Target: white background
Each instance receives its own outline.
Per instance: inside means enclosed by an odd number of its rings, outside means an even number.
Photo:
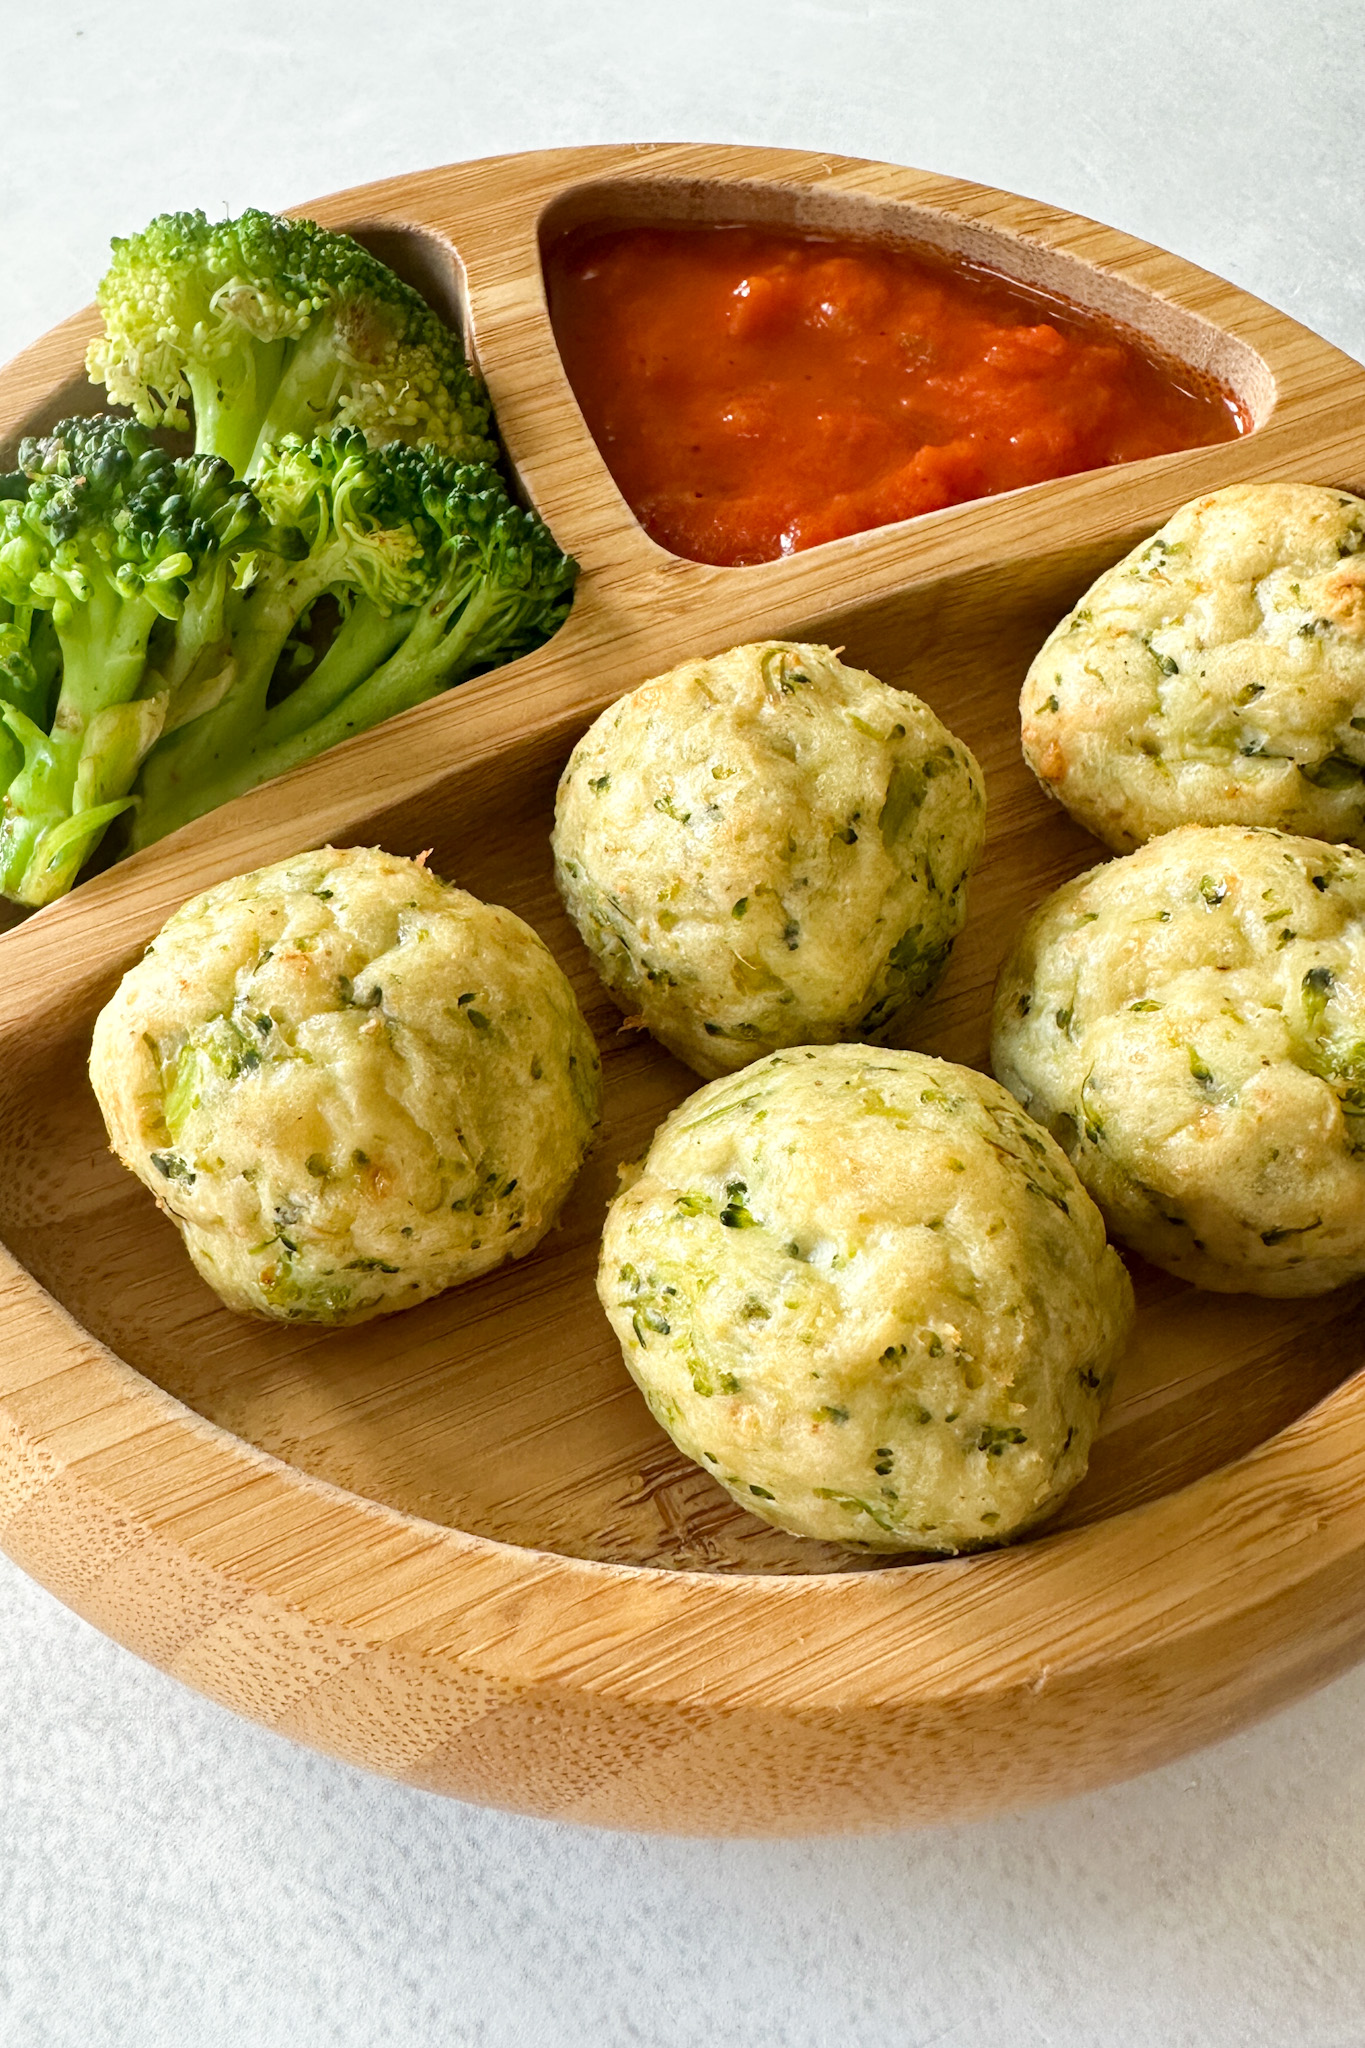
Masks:
[[[621,1837],[539,1824],[441,1802],[308,1755],[200,1700],[93,1633],[0,1559],[0,2040],[6,2048],[617,2048],[761,2041],[791,2048],[1365,2048],[1365,1671],[1215,1751],[1103,1795],[991,1825],[865,1840],[732,1844]],[[75,5],[0,0],[0,358],[91,297],[109,239],[165,208],[275,206],[425,164],[549,144],[635,139],[751,141],[866,154],[971,177],[1092,214],[1215,269],[1365,357],[1365,8],[1290,0],[958,0],[739,0],[428,1]]]

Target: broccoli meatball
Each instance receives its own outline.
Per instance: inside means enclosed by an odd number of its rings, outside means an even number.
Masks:
[[[1101,578],[1052,633],[1029,670],[1020,699],[1024,756],[1049,792],[1114,851],[1123,852],[1181,825],[1257,824],[1337,840],[1365,840],[1365,500],[1334,490],[1291,482],[1232,486],[1196,500]]]
[[[322,849],[227,882],[192,900],[171,918],[97,1019],[89,1069],[114,1149],[177,1224],[197,1269],[232,1309],[271,1317],[342,1325],[408,1306],[531,1249],[551,1225],[578,1171],[600,1111],[600,1066],[594,1043],[564,976],[536,935],[518,918],[442,882],[418,864],[376,849]]]
[[[661,1126],[642,1165],[608,1210],[597,1288],[630,1369],[661,1427],[747,1509],[792,1532],[874,1550],[954,1552],[1002,1540],[1049,1514],[1080,1478],[1132,1317],[1132,1288],[1095,1209],[1058,1148],[990,1078],[919,1053],[846,1045],[782,1051],[698,1091]]]
[[[1115,1234],[1157,1264],[1206,1288],[1281,1296],[1319,1294],[1365,1272],[1365,854],[1263,829],[1188,827],[1083,875],[1049,897],[1030,919],[998,982],[992,1058],[998,1076],[1062,1144]]]
[[[984,841],[984,793],[976,760],[919,699],[843,664],[825,647],[766,641],[686,664],[641,686],[602,715],[575,748],[560,783],[554,841],[560,890],[612,996],[680,1058],[704,1076],[730,1072],[778,1046],[852,1038],[884,1040],[938,980],[965,915],[965,885]]]

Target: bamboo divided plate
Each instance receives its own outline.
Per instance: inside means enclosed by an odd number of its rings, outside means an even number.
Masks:
[[[672,146],[558,151],[434,170],[335,196],[306,211],[357,233],[468,331],[522,486],[583,569],[572,617],[546,648],[345,745],[87,884],[0,938],[0,1545],[72,1609],[175,1676],[282,1733],[431,1790],[564,1819],[713,1834],[861,1829],[977,1815],[1100,1785],[1176,1756],[1323,1682],[1365,1652],[1365,1384],[1355,1292],[1304,1303],[1212,1296],[1142,1269],[1139,1324],[1085,1482],[1045,1534],[973,1559],[889,1565],[787,1537],[748,1517],[662,1437],[628,1378],[592,1290],[597,1234],[616,1168],[697,1082],[649,1041],[624,1036],[553,893],[547,836],[556,777],[578,733],[615,696],[682,658],[765,635],[818,638],[927,701],[976,751],[987,774],[991,836],[950,972],[916,1036],[925,1048],[984,1067],[993,973],[1025,908],[1102,851],[1038,792],[1019,757],[1016,696],[1027,660],[1091,578],[1201,489],[1274,476],[1365,489],[1365,370],[1275,311],[1171,255],[1045,205],[905,169],[793,152]],[[109,1153],[84,1071],[91,1021],[121,974],[181,900],[222,878],[328,840],[431,852],[435,870],[529,918],[568,970],[605,1053],[606,1122],[560,1227],[533,1257],[413,1311],[341,1334],[252,1323],[229,1315],[196,1278],[171,1227]],[[1035,486],[739,570],[675,559],[644,536],[615,491],[560,370],[541,285],[540,242],[580,222],[644,217],[768,221],[939,244],[1101,311],[1237,390],[1256,424],[1245,440]],[[80,372],[91,312],[59,326],[0,374],[0,468],[16,436],[100,402]]]

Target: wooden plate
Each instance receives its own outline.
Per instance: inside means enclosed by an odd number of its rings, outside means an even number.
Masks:
[[[1302,1304],[1209,1296],[1144,1271],[1139,1327],[1086,1483],[1045,1536],[971,1560],[881,1566],[767,1530],[673,1452],[632,1387],[591,1291],[596,1239],[615,1167],[696,1082],[652,1044],[623,1036],[553,895],[546,839],[555,779],[575,737],[606,702],[684,656],[767,634],[818,637],[925,698],[977,751],[988,777],[991,834],[967,929],[918,1042],[984,1066],[990,983],[1022,910],[1100,851],[1040,795],[1019,761],[1016,700],[1027,659],[1090,578],[1199,489],[1269,476],[1365,487],[1365,370],[1279,314],[1172,256],[1038,203],[893,167],[782,151],[665,147],[553,152],[446,168],[336,196],[307,211],[358,232],[468,328],[523,487],[584,568],[571,620],[544,650],[362,737],[93,881],[0,939],[0,1543],[96,1626],[201,1690],[279,1731],[424,1787],[565,1819],[713,1834],[869,1828],[979,1814],[1102,1784],[1208,1741],[1337,1673],[1365,1649],[1365,1396],[1355,1295]],[[405,1315],[341,1335],[248,1324],[217,1306],[142,1190],[110,1157],[83,1070],[92,1016],[170,910],[213,881],[326,840],[432,851],[435,869],[530,918],[570,972],[605,1051],[607,1124],[560,1229],[531,1260]],[[537,239],[587,219],[654,215],[784,222],[936,241],[1098,308],[1235,385],[1258,423],[1246,440],[1037,486],[741,570],[673,559],[643,535],[616,493],[564,381],[547,320]],[[0,441],[99,403],[80,373],[88,312],[54,330],[0,375]]]

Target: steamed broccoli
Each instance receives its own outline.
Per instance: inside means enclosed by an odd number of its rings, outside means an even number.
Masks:
[[[89,345],[87,372],[146,425],[186,426],[185,400],[192,399],[197,452],[220,455],[240,476],[255,476],[269,444],[336,424],[361,428],[373,444],[430,442],[443,453],[467,462],[496,459],[486,393],[457,341],[416,292],[351,238],[312,223],[249,210],[237,220],[211,224],[202,212],[159,216],[139,234],[113,242],[113,261],[98,290],[106,331]]]
[[[50,436],[20,446],[27,495],[0,499],[0,602],[7,616],[0,630],[0,720],[7,785],[0,820],[0,892],[20,902],[42,905],[63,893],[111,820],[130,806],[129,787],[146,752],[169,723],[199,707],[148,668],[153,629],[182,615],[200,579],[221,575],[216,559],[260,523],[255,497],[216,459],[172,460],[133,422],[101,416],[61,423]]]
[[[576,570],[535,516],[512,503],[496,470],[397,444],[375,449],[353,428],[269,445],[252,489],[215,457],[170,458],[138,423],[104,415],[61,423],[50,436],[21,445],[21,479],[0,507],[0,894],[36,906],[63,894],[114,818],[130,813],[122,833],[137,848],[235,795],[479,670],[514,658],[548,637],[567,614]],[[313,673],[297,681],[296,638],[325,599],[340,622]]]
[[[268,567],[256,559],[231,633],[239,658],[236,678],[218,707],[158,744],[143,768],[129,844],[141,848],[209,809],[487,667],[514,659],[552,635],[567,614],[577,569],[538,518],[511,502],[500,477],[489,466],[452,463],[429,449],[368,449],[363,435],[345,430],[304,443],[293,437],[268,453],[255,487],[269,516],[306,534],[310,553],[299,563]],[[343,593],[347,607],[340,629],[314,672],[272,706],[267,693],[294,622],[323,590]],[[255,592],[260,610],[245,617]]]

